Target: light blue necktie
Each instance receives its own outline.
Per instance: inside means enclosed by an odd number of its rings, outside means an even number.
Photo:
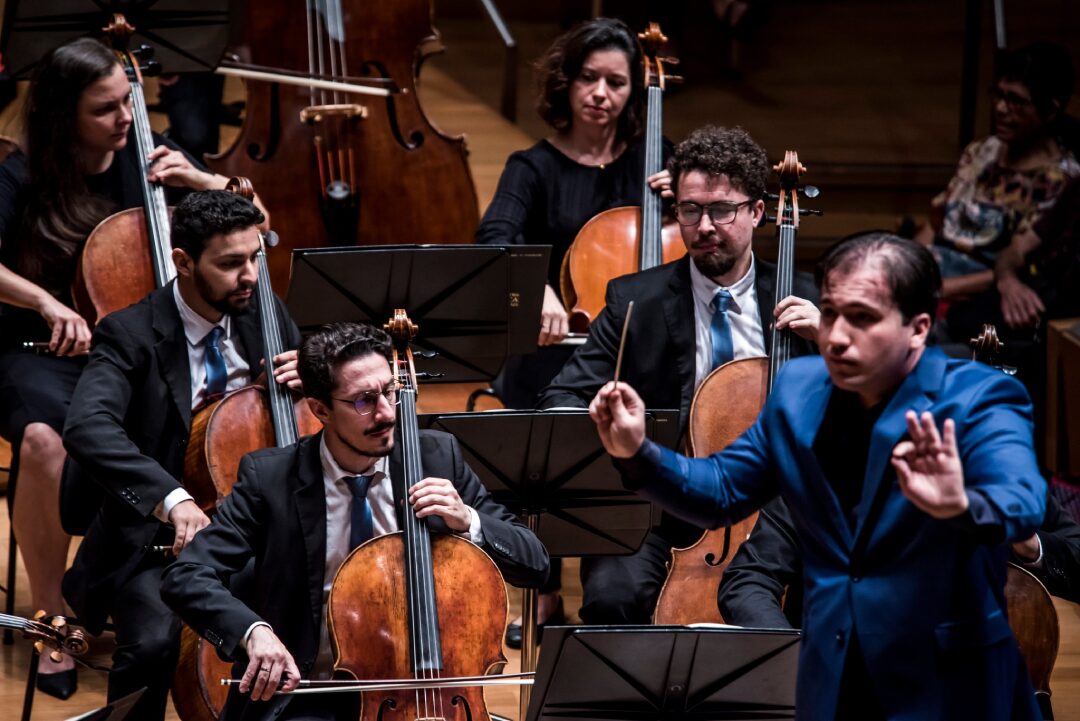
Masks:
[[[357,476],[345,478],[353,497],[351,509],[350,551],[374,536],[372,512],[366,498],[374,474],[367,476]]]
[[[733,341],[730,323],[727,312],[733,301],[731,294],[727,289],[719,288],[714,296],[709,306],[713,313],[710,329],[712,344],[712,369],[733,360]]]
[[[220,341],[224,333],[222,327],[214,327],[207,335],[204,340],[205,350],[205,356],[204,361],[206,373],[206,395],[207,399],[223,395],[226,389],[227,377],[227,371],[220,345]]]

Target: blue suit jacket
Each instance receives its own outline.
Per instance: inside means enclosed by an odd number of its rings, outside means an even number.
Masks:
[[[981,364],[948,359],[936,349],[927,349],[912,373],[903,382],[874,426],[862,495],[853,531],[811,448],[833,388],[821,357],[798,358],[785,365],[757,422],[725,451],[704,459],[689,459],[650,443],[622,467],[629,483],[640,484],[642,494],[696,524],[715,527],[737,521],[779,493],[789,505],[805,556],[804,625],[797,690],[798,719],[833,719],[847,647],[856,633],[878,695],[889,719],[1036,719],[1040,716],[1007,621],[1003,594],[1007,540],[1026,538],[1035,531],[1044,513],[1046,487],[1033,457],[1030,401],[1021,383]],[[955,420],[971,511],[956,519],[934,520],[903,497],[889,460],[893,447],[906,435],[906,410],[931,411],[940,425],[947,417]]]

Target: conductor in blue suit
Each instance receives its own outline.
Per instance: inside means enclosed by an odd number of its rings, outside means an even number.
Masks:
[[[1007,620],[1004,594],[1008,542],[1029,538],[1043,518],[1046,488],[1033,456],[1031,404],[1021,383],[979,363],[951,360],[927,344],[941,281],[932,257],[922,246],[877,232],[848,239],[831,248],[816,272],[821,294],[820,357],[798,358],[785,365],[757,422],[725,451],[704,459],[689,459],[644,439],[644,404],[626,383],[607,383],[589,407],[605,446],[620,466],[626,481],[645,496],[694,523],[714,528],[741,519],[779,493],[789,506],[805,557],[804,625],[797,688],[798,719],[982,720],[1039,719],[1039,711]]]

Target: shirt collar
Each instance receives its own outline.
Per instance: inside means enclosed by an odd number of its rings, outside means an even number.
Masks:
[[[341,483],[346,478],[351,478],[358,475],[347,471],[340,466],[327,447],[324,432],[320,437],[320,458],[322,470],[325,479],[329,479],[335,483]],[[387,457],[379,457],[371,470],[371,474],[377,476],[370,486],[374,486],[386,472]]]
[[[727,288],[732,296],[733,301],[727,311],[741,315],[742,306],[747,293],[753,288],[756,275],[755,257],[751,254],[750,266],[744,276]],[[690,266],[690,272],[693,292],[698,301],[709,307],[717,290],[723,287],[704,275],[691,259]]]
[[[219,322],[213,323],[206,319],[191,308],[183,299],[180,293],[178,282],[173,281],[173,295],[184,329],[185,335],[189,344],[195,346],[201,344],[208,333],[215,327],[222,327],[224,334],[224,339],[231,338],[231,317],[228,313],[224,314]]]

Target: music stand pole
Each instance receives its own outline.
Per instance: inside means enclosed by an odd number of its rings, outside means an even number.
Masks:
[[[522,592],[522,641],[520,657],[520,671],[525,672],[535,672],[538,653],[536,612],[538,592],[536,588],[524,588]],[[523,684],[520,688],[519,705],[519,719],[524,720],[527,713],[531,697],[531,687]],[[536,513],[528,513],[524,519],[529,530],[536,534],[539,529],[540,516]]]

